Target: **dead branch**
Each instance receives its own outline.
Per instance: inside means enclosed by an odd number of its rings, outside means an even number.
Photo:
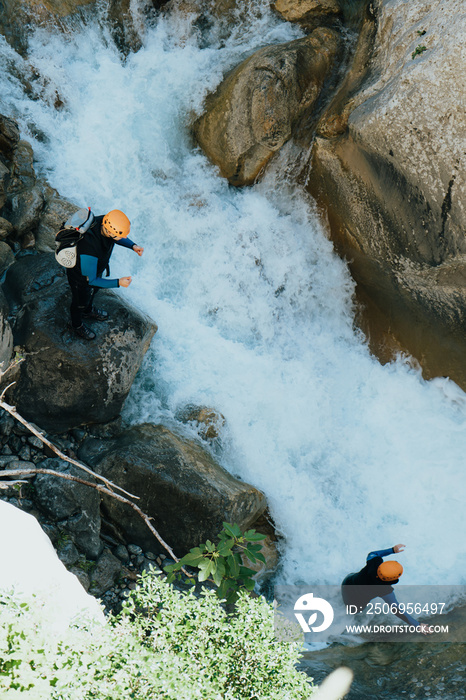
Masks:
[[[170,547],[163,539],[150,522],[151,518],[148,516],[133,502],[110,489],[100,484],[95,484],[70,474],[66,474],[49,469],[34,467],[35,468],[8,470],[0,472],[0,478],[32,477],[41,474],[57,477],[93,488],[102,493],[130,506],[144,521],[149,529],[163,547],[177,563],[179,560]],[[8,486],[11,483],[18,483],[18,481],[13,482],[8,482]],[[189,576],[183,568],[182,570],[188,576]]]
[[[64,453],[52,443],[38,430],[30,423],[26,420],[17,412],[15,407],[10,405],[3,399],[6,391],[16,383],[14,382],[5,387],[0,396],[0,407],[5,410],[37,437],[58,456],[62,459],[70,463],[89,474],[98,480],[102,481],[106,486],[110,490],[116,489],[127,496],[139,500],[139,497],[126,491],[101,475],[94,472],[88,467],[82,463],[70,457]]]
[[[6,391],[16,383],[14,381],[4,388],[0,396],[0,408],[4,409],[63,460],[77,467],[92,476],[98,481],[102,481],[105,486],[89,482],[72,475],[35,467],[29,469],[9,470],[0,472],[0,477],[5,477],[34,476],[38,474],[44,474],[54,476],[91,487],[102,493],[130,506],[144,521],[146,525],[162,546],[177,563],[179,560],[170,547],[163,539],[150,522],[151,518],[144,513],[137,505],[127,498],[115,492],[114,489],[138,501],[139,497],[128,492],[104,477],[94,472],[85,465],[63,453],[38,430],[18,413],[15,407],[8,404],[4,399]],[[0,482],[0,489],[23,482],[16,480],[9,482]],[[0,369],[0,379],[14,366],[23,360],[13,361],[3,373]],[[186,576],[190,576],[183,567],[183,572]]]

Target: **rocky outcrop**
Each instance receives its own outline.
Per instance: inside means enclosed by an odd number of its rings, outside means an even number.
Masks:
[[[305,29],[313,28],[325,18],[331,17],[334,18],[340,16],[342,12],[341,7],[338,0],[275,0],[272,4],[273,9],[282,17],[287,21],[299,23]]]
[[[232,184],[238,186],[252,184],[257,178],[274,153],[289,139],[298,120],[311,113],[319,98],[324,82],[331,72],[339,44],[338,35],[330,29],[320,28],[305,38],[280,45],[266,47],[256,52],[242,63],[227,76],[214,94],[207,99],[205,114],[194,124],[194,133],[199,143],[213,163],[219,166],[221,173]]]
[[[42,188],[44,199],[44,204],[39,218],[33,232],[35,240],[35,249],[41,252],[55,252],[55,238],[56,234],[66,220],[80,207],[61,197],[57,191],[49,186],[47,183],[43,183]]]
[[[39,474],[34,481],[34,500],[41,510],[58,522],[60,527],[72,535],[74,543],[89,557],[93,559],[97,558],[101,550],[100,531],[100,497],[98,491],[84,485],[49,475]],[[92,483],[96,480],[76,467],[59,459],[48,459],[37,463],[37,468],[50,470],[81,478]]]
[[[394,0],[378,0],[374,5],[379,20],[373,57],[361,88],[342,103],[340,114],[347,111],[338,129],[329,129],[327,116],[323,118],[314,150],[310,190],[328,210],[332,235],[340,251],[349,259],[354,276],[387,315],[402,342],[431,373],[448,375],[466,388],[466,371],[464,367],[466,308],[465,170],[464,134],[465,128],[463,75],[466,68],[465,54],[457,48],[466,32],[466,21],[461,0],[448,0],[444,3]]]
[[[93,439],[85,441],[78,456],[96,471],[133,494],[140,496],[139,507],[152,518],[154,526],[180,556],[207,539],[214,539],[221,529],[223,521],[237,523],[243,529],[249,528],[266,508],[265,496],[252,486],[235,478],[216,463],[210,454],[194,441],[189,441],[160,425],[145,424],[130,428],[117,437],[106,441]],[[126,538],[146,548],[153,547],[155,541],[144,522],[136,516],[131,508],[113,499],[104,498],[106,516],[124,532]]]
[[[137,10],[131,7],[130,0],[111,0],[105,3],[100,3],[95,0],[3,0],[1,6],[2,10],[0,14],[0,34],[3,34],[12,47],[22,53],[27,51],[28,38],[32,30],[38,26],[46,26],[63,31],[69,31],[89,21],[106,21],[113,31],[115,39],[119,47],[125,51],[130,50],[138,50],[141,45],[138,25],[144,15],[163,4],[163,0],[148,0],[140,5]]]
[[[15,121],[0,115],[0,241],[5,244],[0,251],[0,262],[5,270],[11,260],[5,245],[9,245],[11,249],[30,249],[35,248],[40,251],[54,251],[54,237],[60,226],[78,206],[61,197],[46,181],[36,177],[33,161],[33,150],[29,143],[20,139],[19,129]]]
[[[100,291],[101,302],[109,313],[109,320],[96,325],[97,339],[92,342],[80,340],[68,328],[70,302],[71,298],[64,270],[56,263],[53,254],[24,256],[9,269],[3,286],[15,318],[13,331],[15,344],[20,347],[25,360],[20,366],[20,375],[14,390],[14,403],[23,415],[47,430],[58,433],[79,425],[95,422],[106,422],[118,415],[156,328],[153,321],[125,302],[117,292]]]

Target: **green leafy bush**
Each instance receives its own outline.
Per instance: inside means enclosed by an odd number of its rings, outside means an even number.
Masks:
[[[238,598],[238,593],[242,588],[252,592],[256,584],[252,578],[257,572],[244,565],[242,557],[246,556],[253,564],[259,561],[265,564],[265,559],[261,551],[262,547],[259,543],[267,537],[253,529],[242,533],[239,525],[223,522],[223,529],[218,536],[219,542],[217,546],[208,539],[206,543],[193,548],[178,562],[167,566],[163,569],[169,574],[168,578],[169,582],[173,581],[177,572],[183,567],[197,567],[199,571],[197,577],[200,582],[208,580],[217,586],[217,595],[228,603],[235,603]]]
[[[7,692],[9,697],[55,700],[126,700],[130,698],[145,700],[192,700],[201,698],[207,700],[285,700],[309,698],[313,691],[306,675],[294,668],[299,656],[300,641],[284,642],[275,640],[273,608],[262,598],[253,599],[240,592],[234,614],[228,615],[214,591],[203,590],[200,597],[191,592],[180,592],[154,574],[145,574],[128,600],[121,615],[110,619],[107,624],[83,623],[64,632],[47,633],[38,604],[20,602],[12,596],[0,596],[0,696]]]

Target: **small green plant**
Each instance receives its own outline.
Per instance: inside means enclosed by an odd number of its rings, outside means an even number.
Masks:
[[[170,583],[176,578],[176,572],[185,566],[196,567],[200,570],[197,577],[200,582],[208,580],[217,586],[217,595],[228,603],[235,603],[238,598],[238,594],[241,589],[254,590],[255,583],[252,577],[256,574],[254,570],[244,566],[242,556],[246,556],[252,563],[261,562],[265,563],[265,558],[261,551],[262,547],[260,543],[266,536],[252,529],[242,533],[238,525],[224,522],[222,531],[218,535],[219,541],[217,545],[208,540],[203,544],[191,549],[179,562],[164,567]],[[187,579],[194,585],[194,579]],[[179,573],[178,580],[183,577]]]
[[[91,572],[95,567],[97,562],[93,561],[89,561],[85,556],[83,556],[75,563],[75,567],[76,567],[87,573]]]
[[[412,59],[413,59],[418,55],[420,55],[426,51],[427,51],[427,47],[423,45],[418,45],[415,50],[412,54]]]
[[[68,543],[71,539],[70,535],[65,532],[64,530],[60,530],[57,537],[56,544],[56,548],[59,549]]]
[[[426,34],[426,30],[417,30],[417,34],[420,36],[424,36]]]

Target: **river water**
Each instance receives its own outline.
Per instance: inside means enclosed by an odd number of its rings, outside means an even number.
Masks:
[[[458,535],[466,530],[464,455],[466,451],[466,395],[449,379],[424,380],[404,357],[383,367],[371,355],[363,337],[354,326],[353,283],[345,264],[335,254],[309,197],[290,178],[296,154],[292,144],[285,148],[259,185],[241,190],[230,188],[191,140],[189,125],[225,72],[257,47],[298,38],[299,30],[277,19],[262,0],[250,4],[249,10],[234,26],[201,26],[193,17],[174,12],[143,31],[143,48],[123,59],[106,31],[94,26],[70,35],[36,34],[26,63],[2,42],[0,46],[0,112],[15,117],[34,148],[37,169],[65,197],[98,213],[121,207],[132,220],[132,238],[146,249],[142,259],[118,249],[113,257],[112,276],[134,275],[132,286],[119,292],[151,315],[160,326],[124,410],[127,420],[173,423],[178,409],[189,403],[211,406],[226,416],[226,426],[214,451],[225,468],[264,491],[284,543],[280,582],[338,583],[347,572],[361,567],[368,551],[406,542],[404,583],[466,583],[466,542]],[[27,94],[17,74],[30,73],[31,64],[38,75]],[[57,92],[64,106],[55,110]]]

